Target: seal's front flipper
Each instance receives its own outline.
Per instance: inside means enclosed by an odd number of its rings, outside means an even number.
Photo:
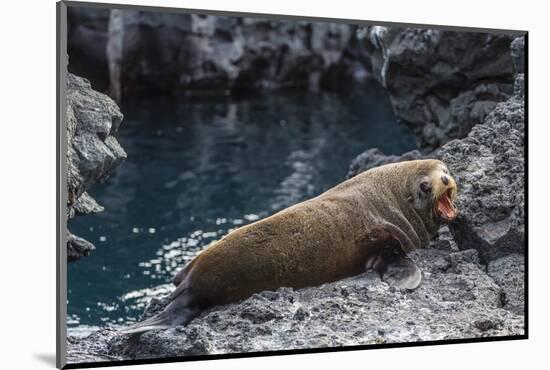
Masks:
[[[371,230],[367,237],[366,244],[369,249],[365,264],[365,269],[377,271],[382,280],[393,286],[403,289],[415,289],[420,284],[422,277],[421,271],[411,259],[406,254],[403,249],[399,240],[383,227],[379,227]]]
[[[394,260],[387,261],[388,264],[385,267],[385,271],[381,275],[382,280],[389,284],[389,285],[397,287],[401,289],[414,289],[418,287],[422,279],[422,273],[420,269],[410,258],[403,254]]]

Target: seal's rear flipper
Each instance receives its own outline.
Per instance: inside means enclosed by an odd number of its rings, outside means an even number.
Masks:
[[[119,334],[135,334],[157,329],[167,329],[171,327],[170,323],[167,316],[164,311],[159,314],[122,330],[118,331]]]
[[[422,273],[419,267],[407,256],[403,255],[395,260],[389,262],[386,266],[385,271],[381,274],[382,280],[389,284],[389,285],[397,287],[401,289],[414,289],[418,287],[422,279]]]
[[[178,293],[168,305],[161,312],[154,316],[120,331],[117,332],[120,334],[133,334],[140,333],[152,330],[166,329],[182,325],[186,325],[195,317],[199,314],[200,310],[197,306],[193,304],[191,297],[188,292],[183,289],[179,292],[177,291],[173,293]]]

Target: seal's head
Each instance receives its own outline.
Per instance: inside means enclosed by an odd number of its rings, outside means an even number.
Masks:
[[[420,168],[419,175],[412,181],[412,185],[410,200],[414,208],[426,218],[432,219],[437,222],[441,222],[448,223],[456,218],[458,211],[454,203],[457,193],[457,186],[456,182],[443,162],[436,160],[422,160],[417,163]]]

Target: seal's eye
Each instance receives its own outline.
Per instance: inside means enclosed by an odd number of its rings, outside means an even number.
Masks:
[[[425,193],[429,193],[431,191],[432,187],[429,181],[424,181],[420,183],[420,190]]]

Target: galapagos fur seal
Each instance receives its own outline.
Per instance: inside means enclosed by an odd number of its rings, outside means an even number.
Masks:
[[[441,224],[453,220],[458,213],[454,203],[458,187],[443,162],[436,160],[415,160],[385,165],[368,170],[330,189],[317,197],[297,204],[266,218],[234,230],[208,247],[183,268],[172,280],[176,288],[169,297],[170,303],[157,315],[122,330],[122,334],[139,333],[154,329],[164,329],[188,323],[202,311],[210,307],[238,301],[263,290],[274,290],[284,286],[296,288],[319,285],[362,273],[367,269],[374,269],[389,283],[402,288],[415,289],[421,281],[421,271],[405,254],[429,243]]]

